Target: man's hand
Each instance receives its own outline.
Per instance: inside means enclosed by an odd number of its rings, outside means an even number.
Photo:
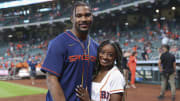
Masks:
[[[161,60],[159,60],[158,65],[160,74],[161,72],[162,74],[163,70],[161,64]]]

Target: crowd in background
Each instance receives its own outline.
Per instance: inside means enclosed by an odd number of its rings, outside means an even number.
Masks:
[[[46,12],[41,12],[37,11],[40,9],[33,10],[29,9],[18,9],[14,11],[14,10],[7,12],[9,13],[0,12],[0,26],[4,26],[20,24],[33,23],[31,22],[44,21],[51,20],[60,18],[70,16],[71,6],[72,4],[70,3],[66,3],[68,4],[59,5],[61,6],[55,5],[50,6],[48,7],[52,9]],[[95,0],[97,1],[91,0],[89,2],[93,9],[93,11],[98,11],[112,7],[118,6],[123,4],[132,3],[130,2],[141,1],[139,0]],[[32,9],[34,9],[33,7]]]
[[[120,43],[121,46],[124,51],[127,51],[131,53],[134,52],[138,52],[137,60],[158,60],[160,54],[162,50],[161,49],[161,45],[164,44],[170,44],[171,46],[170,52],[172,52],[176,57],[178,60],[180,57],[179,33],[178,30],[180,29],[178,24],[176,27],[177,31],[173,32],[168,26],[168,23],[163,24],[161,28],[159,27],[158,29],[158,22],[157,24],[157,29],[155,30],[151,30],[151,28],[146,27],[143,29],[128,30],[116,32],[114,29],[115,26],[109,27],[104,26],[103,28],[93,32],[92,31],[90,35],[99,43],[102,41],[107,39],[114,40]],[[16,43],[9,42],[8,46],[4,52],[0,59],[1,59],[0,68],[4,68],[13,67],[13,64],[15,64],[15,67],[19,68],[22,67],[27,67],[26,63],[28,59],[34,57],[38,57],[38,59],[43,60],[44,57],[46,53],[46,51],[48,44],[48,40],[41,40],[38,38],[33,40],[35,41],[23,41],[25,42],[20,41]],[[16,60],[17,56],[19,58],[20,56],[21,60]],[[16,61],[11,61],[10,59],[14,59]],[[19,65],[21,64],[26,64],[24,65]]]
[[[124,28],[118,25],[119,17],[114,15],[108,18],[102,16],[94,20],[99,20],[94,25],[91,32],[90,31],[90,36],[98,42],[101,43],[102,41],[107,39],[112,40],[119,42],[123,50],[129,53],[138,52],[137,60],[158,60],[161,53],[162,52],[161,45],[165,44],[169,44],[171,47],[170,52],[174,54],[178,60],[180,57],[180,41],[179,37],[180,33],[180,25],[177,21],[172,25],[174,21],[170,21],[156,22],[149,22],[149,24],[145,24],[141,21],[137,21],[139,26],[129,27],[131,26],[125,25]],[[30,29],[23,29],[28,31],[28,32],[32,31],[31,33],[33,36],[29,38],[29,40],[25,39],[21,41],[12,42],[8,41],[9,43],[4,46],[0,46],[1,49],[0,54],[0,69],[4,69],[17,68],[28,68],[29,66],[28,61],[33,58],[38,63],[37,67],[41,67],[44,58],[46,54],[46,50],[48,45],[49,40],[50,40],[63,30],[57,30],[61,28],[64,30],[62,26],[56,26],[53,30],[48,26],[39,26],[41,27]],[[13,21],[9,21],[11,25],[16,24],[20,24],[23,19],[30,19],[28,20],[34,19],[37,21],[48,20],[42,17],[48,17],[48,19],[53,20],[54,18],[58,18],[65,15],[62,15],[67,12],[72,8],[69,3],[64,10],[60,10],[55,7],[52,8],[52,11],[44,13],[39,12],[31,15],[27,14],[28,15],[21,15],[14,17],[13,12],[12,15]],[[112,5],[107,7],[109,7],[127,3],[132,2],[138,0],[96,0],[95,2],[92,0],[92,4],[94,12],[95,11],[104,9],[106,3]],[[4,15],[0,13],[0,22],[5,22],[6,18],[9,19],[9,17],[5,17]],[[100,5],[104,4],[103,6]],[[38,34],[43,33],[45,34]],[[26,31],[23,32],[26,33]]]
[[[19,69],[24,68],[29,69],[29,64],[31,60],[36,61],[37,63],[36,67],[39,68],[41,68],[41,64],[42,64],[44,57],[45,52],[46,54],[46,50],[48,43],[47,41],[37,42],[38,41],[34,42],[20,42],[22,41],[15,43],[10,42],[5,52],[4,51],[4,55],[0,58],[1,63],[0,61],[0,69],[4,69],[13,70],[10,68],[14,68],[18,69],[12,72],[18,72]],[[32,44],[35,43],[37,44]]]
[[[138,58],[140,60],[158,60],[159,56],[160,55],[162,51],[161,46],[164,44],[169,44],[171,47],[170,52],[174,54],[178,60],[179,58],[180,60],[180,46],[179,42],[180,42],[179,38],[180,32],[180,25],[176,23],[176,27],[170,27],[170,24],[167,22],[161,25],[157,22],[158,23],[144,27],[133,29],[129,29],[122,31],[118,31],[118,32],[113,28],[117,27],[112,24],[114,23],[108,23],[109,26],[104,25],[100,25],[98,26],[103,26],[103,28],[98,30],[91,35],[93,36],[96,41],[100,42],[106,39],[109,39],[114,40],[120,43],[121,47],[125,50],[131,50],[136,51],[139,53]],[[108,27],[111,26],[113,27]]]

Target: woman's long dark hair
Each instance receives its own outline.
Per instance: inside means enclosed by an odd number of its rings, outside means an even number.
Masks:
[[[113,46],[115,50],[116,54],[116,60],[115,58],[116,64],[115,64],[121,72],[123,72],[122,69],[122,51],[120,45],[116,42],[108,40],[104,41],[100,44],[100,45],[97,50],[97,56],[96,63],[93,74],[93,79],[95,79],[95,78],[99,72],[101,68],[99,58],[99,54],[102,49],[104,46],[109,44]]]

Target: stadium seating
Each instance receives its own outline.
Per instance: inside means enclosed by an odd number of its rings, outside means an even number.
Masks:
[[[132,53],[133,47],[137,46],[138,57],[137,57],[139,61],[143,60],[141,54],[144,50],[145,47],[148,51],[149,61],[159,60],[162,36],[163,33],[159,33],[161,29],[156,29],[155,24],[154,26],[153,22],[149,22],[149,24],[150,30],[148,30],[144,27],[138,27],[136,26],[133,28],[120,29],[119,34],[120,32],[120,36],[117,35],[117,30],[114,30],[113,22],[117,22],[119,18],[120,17],[114,17],[110,15],[112,14],[104,14],[100,15],[96,20],[102,19],[103,20],[100,24],[96,24],[96,26],[93,30],[90,35],[99,43],[107,39],[114,40],[120,43],[121,46],[123,50],[131,51]],[[44,39],[43,41],[39,42],[35,42],[35,44],[29,44],[28,40],[23,40],[21,44],[24,46],[20,49],[16,49],[19,42],[15,42],[13,47],[15,47],[13,51],[10,50],[11,46],[10,46],[9,42],[4,43],[0,42],[0,65],[3,64],[3,68],[0,68],[1,69],[7,69],[5,70],[9,69],[5,67],[5,63],[9,61],[10,61],[8,65],[10,65],[11,60],[12,61],[16,64],[27,61],[29,57],[36,56],[41,53],[43,59],[45,57],[45,53],[46,51],[47,45],[39,46],[45,43],[43,42],[51,39]],[[43,13],[36,13],[29,15],[21,15],[17,16],[13,15],[10,17],[5,17],[1,15],[0,18],[0,27],[3,26],[8,26],[22,24],[38,22],[42,21],[46,21],[63,18],[64,17],[69,17],[70,15],[71,7],[67,6],[66,8],[60,9],[61,10],[56,9],[52,11]],[[99,11],[110,8],[116,7],[120,5],[121,5],[138,1],[144,1],[142,0],[90,0],[90,3],[92,7],[94,12]],[[180,39],[174,39],[170,37],[168,38],[172,40],[168,44],[171,45],[173,49],[171,51],[176,57],[177,60],[180,59]],[[173,27],[169,27],[170,30],[171,28],[171,32],[180,35],[180,29]],[[46,26],[47,27],[33,28],[34,31],[35,29],[38,31],[48,28],[46,29],[50,28]],[[154,32],[153,36],[149,35],[149,31],[150,31]],[[44,34],[48,36],[50,34],[48,31]],[[180,25],[177,21],[176,26],[180,26]],[[106,16],[111,16],[107,19]],[[27,30],[29,29],[24,28],[23,30]],[[121,13],[123,12],[119,12],[117,13]],[[37,39],[37,37],[34,38]],[[103,18],[100,17],[105,17]],[[110,20],[109,22],[107,21]]]
[[[22,15],[16,16],[18,15],[13,15],[9,17],[0,16],[0,18],[3,18],[3,21],[0,21],[0,26],[5,26],[21,24],[32,23],[41,21],[45,21],[50,20],[57,19],[65,17],[69,17],[70,15],[71,8],[70,7],[68,8],[69,7],[61,9],[60,10],[56,9],[52,11],[43,13],[38,13],[27,15]],[[118,6],[125,4],[132,3],[136,1],[143,1],[141,0],[103,0],[99,2],[93,0],[89,2],[92,7],[94,12],[96,11],[100,11],[106,9]]]

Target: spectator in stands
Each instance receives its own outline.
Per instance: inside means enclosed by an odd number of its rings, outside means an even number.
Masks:
[[[172,97],[172,101],[175,101],[175,96],[176,88],[175,84],[176,68],[176,60],[174,55],[170,53],[169,52],[170,48],[169,45],[163,45],[162,47],[163,51],[162,55],[160,57],[158,65],[159,66],[159,70],[161,74],[161,89],[160,96],[158,96],[158,99],[163,99],[164,97],[165,92],[168,80],[169,80],[170,85],[171,89]]]
[[[12,79],[10,78],[15,75],[14,70],[15,72],[15,66],[13,61],[11,61],[10,66],[8,69],[8,79]]]
[[[146,49],[144,47],[144,50],[142,54],[141,55],[143,60],[148,60],[149,58],[148,54]]]
[[[5,19],[1,13],[0,15],[0,23],[1,21],[2,23]],[[0,24],[1,27],[1,23]]]
[[[8,69],[9,67],[9,61],[6,61],[5,64],[5,68]]]
[[[164,45],[168,44],[169,39],[164,33],[162,36],[162,45]]]
[[[132,49],[134,53],[135,51],[136,53],[138,46],[137,45],[134,45]]]
[[[174,39],[179,40],[179,36],[180,35],[176,34],[176,38]]]
[[[3,67],[1,62],[0,65],[0,69],[4,68]]]
[[[23,65],[22,61],[19,61],[16,65],[16,67],[14,71],[15,73],[14,72],[15,75],[19,73],[20,69],[24,66]]]
[[[137,58],[136,60],[137,54],[137,52],[133,52],[131,56],[129,58],[128,65],[131,72],[131,86],[132,88],[136,88],[135,83],[136,67]]]

